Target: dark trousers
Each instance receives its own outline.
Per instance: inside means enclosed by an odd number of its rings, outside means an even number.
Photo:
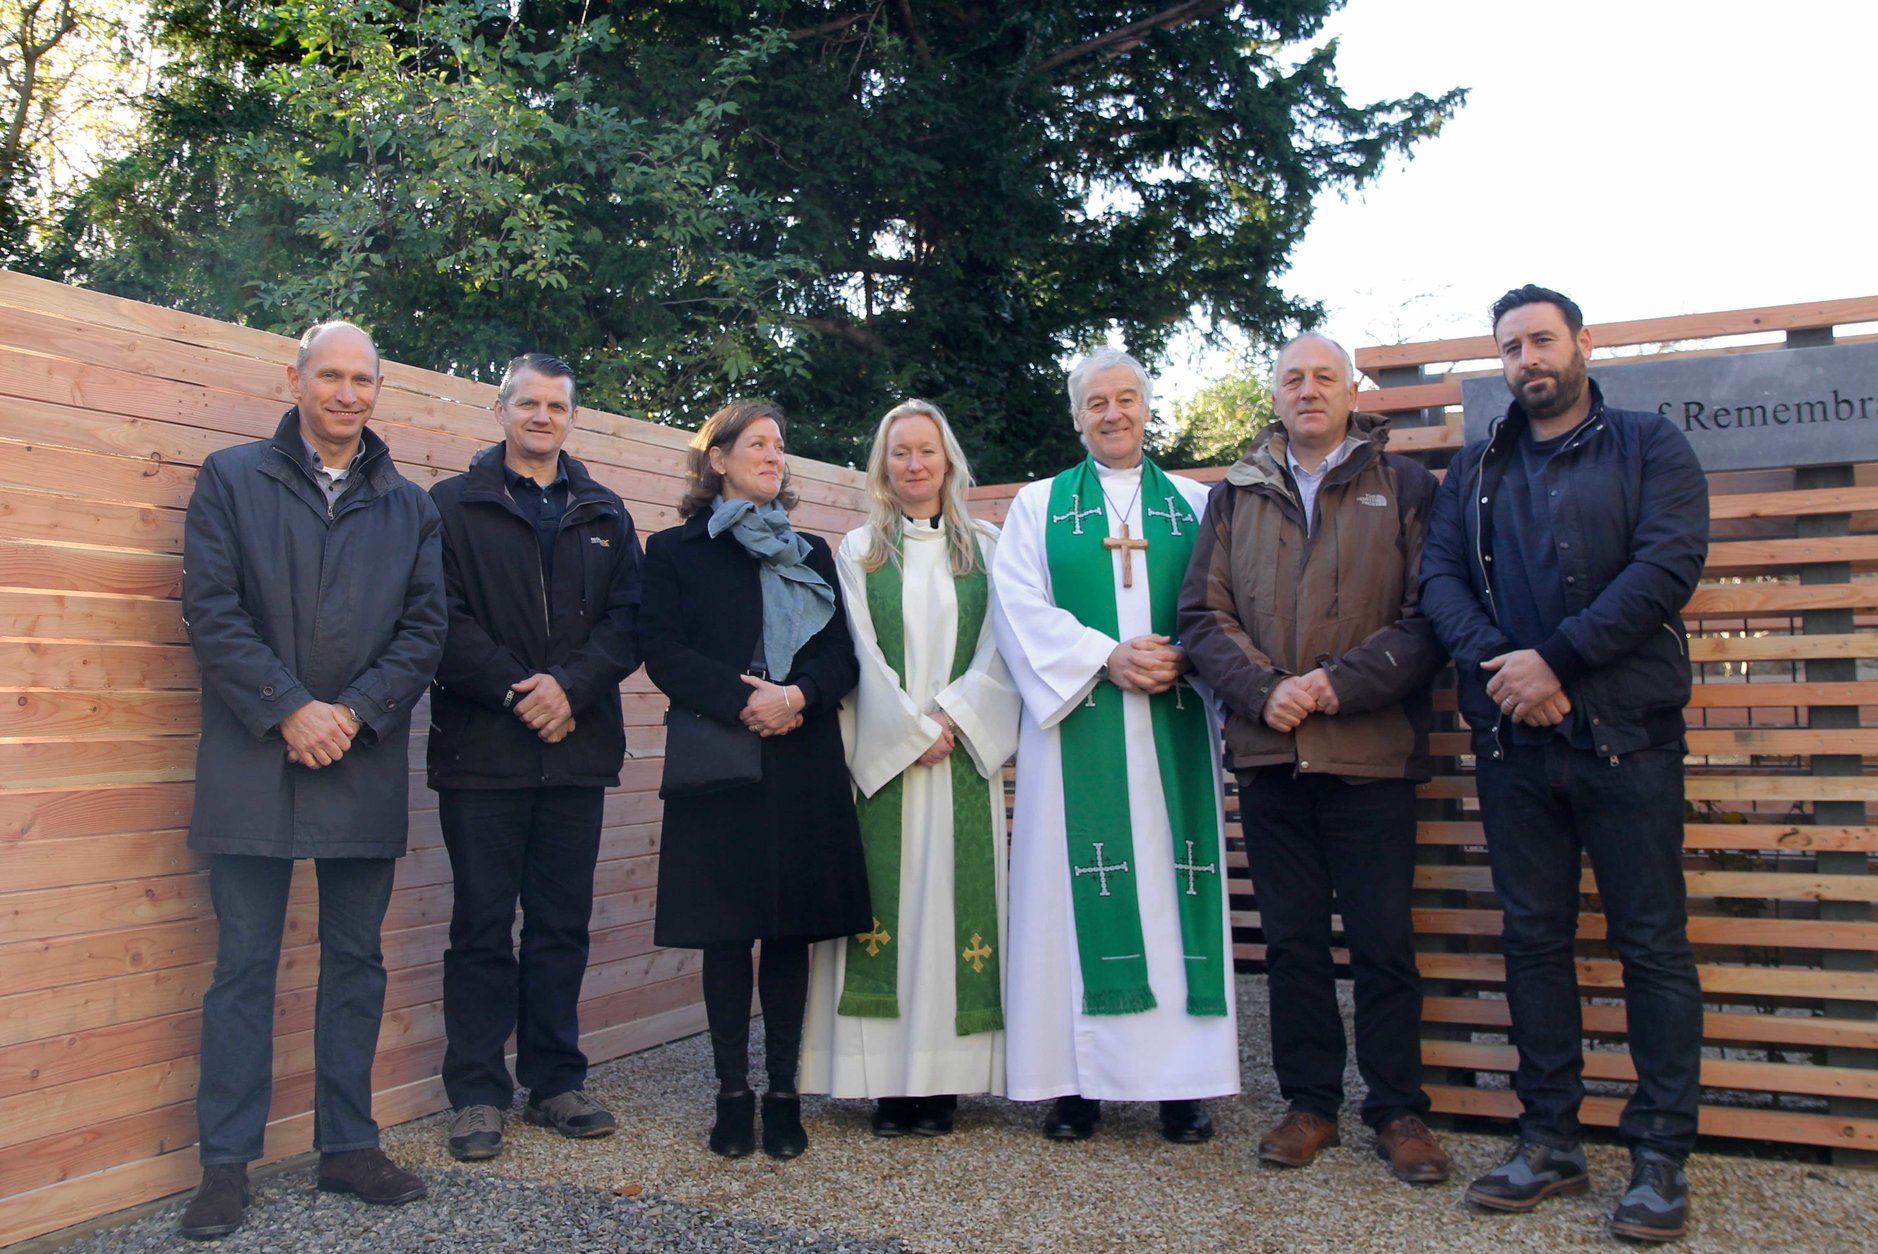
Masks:
[[[809,964],[809,944],[798,940],[764,940],[757,977],[752,974],[751,941],[706,945],[702,952],[702,984],[716,1073],[722,1093],[737,1093],[748,1089],[748,1047],[753,977],[764,1017],[766,1067],[770,1092],[795,1093],[807,995]]]
[[[293,859],[213,854],[210,859],[210,890],[219,930],[215,975],[203,999],[200,1074],[196,1103],[200,1161],[205,1166],[246,1163],[261,1157],[271,1095],[275,989]],[[372,1073],[387,981],[379,936],[394,880],[395,859],[317,858],[319,967],[315,1020],[314,1146],[326,1153],[377,1147],[379,1131],[371,1115]]]
[[[1415,859],[1414,786],[1403,779],[1354,784],[1333,776],[1295,773],[1287,764],[1240,775],[1242,823],[1265,943],[1274,1067],[1288,1106],[1336,1120],[1343,1100],[1346,1041],[1336,995],[1331,947],[1333,896],[1340,907],[1354,981],[1357,1063],[1366,1091],[1361,1118],[1375,1128],[1401,1115],[1426,1113],[1419,1035],[1422,997],[1414,950],[1410,901]]]
[[[1558,1147],[1575,1143],[1580,1133],[1578,1114],[1584,1094],[1580,995],[1574,961],[1583,853],[1590,857],[1612,944],[1621,962],[1626,992],[1628,1043],[1639,1082],[1620,1119],[1620,1131],[1632,1148],[1649,1148],[1682,1160],[1692,1150],[1696,1136],[1702,1011],[1700,987],[1687,934],[1682,856],[1684,811],[1683,762],[1680,746],[1654,748],[1617,758],[1574,749],[1561,739],[1542,746],[1507,746],[1503,758],[1480,757],[1477,782],[1495,889],[1501,901],[1509,1009],[1520,1062],[1513,1083],[1523,1105],[1521,1134]]]
[[[454,877],[454,904],[442,979],[447,1046],[441,1074],[452,1106],[509,1106],[517,1081],[539,1100],[584,1087],[588,1062],[579,1047],[578,1002],[589,953],[589,929],[604,796],[600,787],[544,787],[512,790],[445,789],[439,792],[440,822]],[[504,1059],[510,1033],[518,1040],[514,1081]],[[513,938],[518,898],[522,911],[519,963]]]

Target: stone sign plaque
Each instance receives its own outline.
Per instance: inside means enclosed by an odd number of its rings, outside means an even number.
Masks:
[[[1707,471],[1878,461],[1878,342],[1664,360],[1606,361],[1593,364],[1590,371],[1611,406],[1659,413],[1686,434]],[[1464,435],[1469,443],[1484,437],[1492,420],[1504,414],[1512,396],[1500,376],[1463,380]]]

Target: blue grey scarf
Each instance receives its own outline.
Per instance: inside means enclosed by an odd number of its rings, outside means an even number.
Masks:
[[[763,610],[764,663],[771,680],[780,684],[788,676],[798,650],[832,619],[836,593],[826,580],[804,562],[810,551],[809,543],[791,529],[785,510],[774,501],[759,506],[748,500],[719,498],[714,504],[706,530],[713,539],[728,530],[747,553],[759,559]]]

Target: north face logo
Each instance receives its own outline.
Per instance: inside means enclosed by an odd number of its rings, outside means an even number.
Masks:
[[[1357,501],[1361,506],[1384,507],[1388,506],[1388,500],[1383,494],[1369,493],[1357,496]]]

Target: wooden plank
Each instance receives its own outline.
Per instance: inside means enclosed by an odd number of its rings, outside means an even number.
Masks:
[[[1698,1109],[1698,1128],[1703,1135],[1737,1137],[1867,1151],[1878,1150],[1878,1120],[1791,1112],[1703,1106]],[[1509,1090],[1476,1088],[1432,1084],[1425,1086],[1435,1112],[1516,1119],[1521,1109],[1518,1096]],[[1617,1127],[1624,1105],[1623,1098],[1587,1096],[1580,1111],[1581,1122],[1595,1126]]]
[[[103,740],[51,741],[0,744],[0,787],[64,787],[87,784],[137,783],[194,778],[197,739],[194,735]]]
[[[1749,872],[1688,870],[1684,873],[1690,898],[1713,897],[1758,898],[1798,900],[1878,901],[1878,876],[1822,875],[1799,872]],[[1425,865],[1416,867],[1414,883],[1417,888],[1488,892],[1493,888],[1487,866],[1441,866]],[[1597,890],[1593,873],[1587,868],[1581,876],[1581,891],[1594,894]]]
[[[1862,569],[1878,560],[1878,537],[1868,534],[1818,538],[1725,541],[1711,544],[1704,569],[1705,577],[1755,571],[1786,571],[1797,565],[1816,563],[1851,562]]]
[[[188,644],[179,601],[69,593],[12,591],[0,590],[0,636],[61,640],[174,644]]]
[[[1704,1057],[1700,1065],[1700,1082],[1703,1087],[1821,1096],[1863,1098],[1878,1097],[1878,1071],[1819,1065],[1802,1065]],[[1510,1045],[1423,1039],[1422,1056],[1427,1065],[1511,1074],[1518,1066],[1518,1051]],[[1587,1079],[1635,1083],[1637,1076],[1629,1050],[1587,1050],[1584,1055],[1584,1074]]]
[[[1868,322],[1878,320],[1878,296],[1803,303],[1589,325],[1594,345],[1606,348]],[[1372,375],[1386,368],[1498,358],[1497,347],[1490,333],[1477,336],[1357,349],[1354,355],[1359,372]]]
[[[6,739],[80,736],[99,738],[139,737],[167,733],[193,735],[199,730],[200,700],[194,692],[172,691],[65,692],[37,690],[0,689],[0,706],[5,708],[9,717],[0,728]]]
[[[162,783],[128,787],[112,786],[41,790],[0,790],[0,851],[11,852],[22,839],[58,839],[187,826],[192,806],[193,786],[185,783]]]
[[[1863,1001],[1878,1000],[1878,975],[1785,967],[1751,967],[1711,963],[1696,964],[1703,991],[1712,998],[1725,994],[1808,999],[1817,998]],[[1420,952],[1415,956],[1424,978],[1504,984],[1505,966],[1498,954],[1459,954]],[[1622,965],[1616,960],[1580,958],[1575,960],[1577,979],[1583,989],[1622,990]]]
[[[153,460],[92,454],[38,444],[17,443],[0,436],[0,485],[15,490],[29,490],[159,508],[185,508],[193,491],[196,475],[192,468]],[[27,429],[9,426],[4,429],[9,434]],[[0,418],[11,419],[12,415],[0,414]]]
[[[1878,923],[1825,920],[1742,918],[1732,916],[1692,915],[1687,922],[1687,936],[1693,944],[1878,951]],[[1417,908],[1413,912],[1417,934],[1499,937],[1503,918],[1499,910]],[[1601,940],[1608,938],[1606,915],[1588,911],[1579,914],[1578,939]]]
[[[1878,705],[1878,681],[1853,681],[1838,683],[1796,683],[1764,682],[1757,680],[1751,683],[1705,682],[1695,684],[1687,708],[1700,709],[1795,708],[1835,705]]]
[[[186,646],[160,645],[49,643],[0,640],[0,672],[14,683],[27,686],[82,691],[145,690],[198,692],[199,678],[193,654]],[[29,786],[24,780],[0,774],[0,788]]]
[[[1778,802],[1803,802],[1819,800],[1878,801],[1878,778],[1781,775],[1732,776],[1691,773],[1685,777],[1685,798],[1694,801]],[[1428,799],[1471,799],[1478,795],[1472,776],[1439,776],[1418,786],[1417,796]]]
[[[5,868],[6,892],[72,887],[89,883],[187,873],[201,868],[186,847],[186,831],[172,829],[147,832],[118,833],[52,840],[0,835],[0,865]]]
[[[1724,636],[1696,636],[1688,639],[1690,662],[1752,661],[1830,658],[1878,658],[1878,632],[1812,635],[1769,635],[1754,637]]]
[[[56,590],[175,599],[181,596],[182,562],[178,556],[136,552],[0,539],[0,586],[26,590]]]
[[[1725,1041],[1771,1046],[1878,1048],[1878,1021],[1842,1019],[1813,1015],[1772,1014],[1752,1012],[1706,1011],[1703,1017],[1703,1039],[1711,1041]],[[1510,1026],[1510,1013],[1504,997],[1430,997],[1424,998],[1424,1021],[1465,1024],[1502,1030]],[[1585,1003],[1581,1008],[1582,1022],[1587,1033],[1628,1035],[1627,1015],[1624,1005]]]
[[[1871,608],[1878,605],[1878,580],[1862,580],[1854,583],[1807,585],[1785,582],[1758,581],[1745,583],[1705,584],[1698,587],[1683,612],[1685,617],[1745,615],[1756,612],[1802,612],[1813,609],[1844,608]]]
[[[1762,755],[1799,756],[1817,754],[1858,754],[1878,755],[1878,728],[1833,730],[1802,728],[1710,728],[1692,727],[1686,733],[1690,755]],[[1429,736],[1429,751],[1438,756],[1454,756],[1471,752],[1471,732],[1435,732]]]
[[[1793,490],[1778,492],[1755,493],[1712,494],[1710,498],[1710,518],[1718,519],[1793,517],[1878,510],[1878,487],[1854,486],[1837,488]]]
[[[1878,852],[1878,826],[1822,826],[1748,821],[1739,823],[1684,823],[1684,848],[1691,850],[1855,851],[1862,850]],[[1417,843],[1427,845],[1484,847],[1485,837],[1481,822],[1423,820],[1418,824]]]

